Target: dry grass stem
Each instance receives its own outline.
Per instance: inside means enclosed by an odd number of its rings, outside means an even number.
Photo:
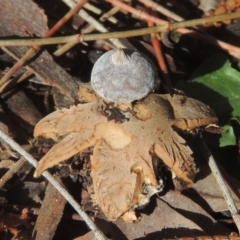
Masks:
[[[86,9],[98,15],[100,15],[102,12],[102,10],[93,5],[89,3],[87,3],[84,5],[84,9]]]
[[[117,24],[117,19],[114,17],[112,16],[114,15],[121,9],[118,7],[114,7],[107,12],[101,16],[100,21],[105,22],[103,21],[107,20],[115,24],[116,22]]]
[[[151,8],[156,11],[157,11],[162,14],[174,20],[180,22],[178,21],[183,21],[184,19],[178,15],[161,6],[157,3],[154,2],[150,0],[137,0],[140,2]]]
[[[54,52],[54,55],[58,57],[62,55],[68,51],[70,49],[76,45],[78,43],[73,42],[69,42],[65,44],[58,49]]]

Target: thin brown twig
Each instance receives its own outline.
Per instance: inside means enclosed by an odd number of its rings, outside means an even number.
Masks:
[[[229,54],[239,59],[240,57],[238,48],[230,44],[223,42],[219,40],[215,41],[217,40],[211,35],[203,30],[198,28],[194,26],[193,28],[197,30],[196,31],[192,31],[192,34],[201,39],[204,41],[206,41],[214,45],[218,45],[221,48],[228,51]],[[137,0],[143,3],[149,7],[174,20],[180,22],[178,21],[183,21],[184,23],[184,18],[183,18],[176,14],[161,6],[157,3],[156,3],[151,0]],[[191,31],[190,33],[188,28],[186,34],[191,34]],[[182,33],[184,33],[184,31],[186,30],[182,29]],[[203,36],[204,34],[205,36],[205,37]]]
[[[102,24],[94,18],[83,9],[81,9],[78,13],[80,17],[84,19],[87,22],[95,27],[98,31],[103,33],[108,32],[108,29]],[[109,38],[109,41],[111,41],[113,45],[114,45],[119,48],[124,48],[124,45],[118,40],[120,39]],[[63,0],[66,4],[70,4],[71,0]],[[68,6],[72,6],[72,3],[71,5]]]
[[[240,17],[240,12],[236,12],[232,13],[220,15],[198,19],[185,21],[181,22],[177,22],[170,24],[169,23],[162,25],[158,25],[154,27],[137,29],[126,31],[113,32],[109,32],[94,34],[86,34],[88,35],[81,34],[77,34],[69,36],[60,37],[44,38],[18,39],[11,39],[0,40],[0,46],[20,46],[41,45],[62,44],[60,43],[74,42],[78,43],[84,41],[89,41],[102,40],[112,38],[123,38],[139,36],[146,35],[155,32],[167,32],[171,30],[176,30],[181,27],[183,33],[189,33],[194,34],[197,32],[192,30],[184,28],[182,27],[191,27],[213,22],[215,22],[230,19],[235,19]],[[240,48],[224,42],[218,41],[216,44],[216,40],[212,37],[206,36],[201,35],[203,34],[198,34],[198,37],[204,40],[208,37],[208,42],[213,43],[211,44],[217,45],[217,44],[227,51],[231,54],[240,59]]]
[[[13,176],[23,165],[26,161],[22,156],[13,166],[13,167],[10,168],[0,179],[0,189],[4,187],[3,186],[7,183],[6,182],[10,180]]]
[[[158,61],[159,66],[163,75],[163,77],[167,86],[169,90],[170,92],[173,86],[172,85],[171,78],[170,78],[168,69],[166,64],[165,61],[161,47],[161,45],[156,33],[151,33],[151,39],[152,45],[154,49],[156,57]],[[152,21],[148,20],[147,22],[149,27],[153,27],[154,25],[154,23]]]
[[[11,76],[25,64],[27,60],[29,60],[41,47],[37,45],[33,46],[32,47],[32,48],[28,50],[26,54],[10,69],[8,73],[4,75],[0,81],[0,86],[1,86],[9,80]],[[61,19],[48,31],[44,37],[45,38],[47,38],[51,36],[57,31],[58,31],[60,27],[64,25],[77,11],[79,11],[88,0],[82,0],[75,6],[76,7],[72,9]]]
[[[100,32],[108,32],[107,28],[106,28],[99,22],[87,13],[86,11],[82,10],[78,13],[86,22],[90,23],[90,27],[92,31],[95,29],[96,29]],[[60,48],[56,51],[54,53],[55,56],[59,56],[66,52],[77,44],[79,43],[77,42],[68,42],[65,44]],[[109,39],[115,47],[119,48],[123,48],[125,47],[118,39],[111,38]],[[72,6],[71,0],[64,0],[64,2],[70,6]],[[83,29],[82,34],[84,34],[85,33]]]
[[[240,58],[240,49],[232,45],[219,40],[209,35],[206,36],[201,33],[194,30],[184,28],[184,23],[182,27],[179,23],[177,31],[182,34],[190,34],[199,38],[207,42],[220,47],[226,51],[230,54],[236,57]],[[118,0],[106,0],[104,1],[109,2],[116,6],[117,6],[135,15],[137,18],[145,20],[149,20],[157,24],[167,24],[167,21],[165,21],[150,15],[143,11],[139,11],[128,5]],[[169,24],[169,30],[171,30],[171,26]],[[204,17],[203,20],[204,22]],[[222,20],[217,20],[220,21]]]
[[[47,38],[51,36],[61,28],[68,20],[84,6],[88,1],[89,0],[80,0],[78,4],[67,13],[66,14],[63,18],[58,21],[47,33],[45,36],[45,38]]]
[[[30,49],[29,49],[27,53],[20,59],[19,60],[8,72],[4,75],[0,81],[0,87],[1,87],[10,79],[12,75],[16,73],[25,63],[29,58],[31,58],[36,51],[36,50],[32,48]]]
[[[29,69],[22,74],[15,77],[9,81],[5,82],[1,87],[0,85],[0,93],[1,93],[16,85],[16,84],[21,82],[25,80],[29,77],[34,74],[32,70]],[[4,47],[2,47],[2,50],[12,57],[14,59],[17,61],[19,61],[19,58],[16,57],[16,55],[14,55],[11,51],[10,52],[8,48]]]
[[[30,70],[28,70],[19,76],[14,77],[11,81],[8,81],[3,84],[0,88],[0,94],[14,86],[19,83],[24,81],[32,75],[34,73]]]

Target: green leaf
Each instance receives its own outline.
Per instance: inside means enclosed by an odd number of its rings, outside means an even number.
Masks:
[[[222,128],[224,132],[220,134],[214,134],[207,132],[206,132],[203,134],[205,142],[209,145],[216,147],[223,147],[230,146],[234,146],[236,145],[238,140],[236,136],[239,136],[240,130],[240,126],[238,122],[236,119],[232,119],[228,122],[230,123],[222,127]]]
[[[240,125],[240,116],[235,116],[235,117],[231,119],[234,120]]]
[[[223,127],[225,132],[218,136],[218,146],[223,147],[223,146],[236,145],[236,128],[239,128],[240,118],[240,73],[232,67],[230,62],[225,55],[218,54],[204,62],[192,75],[190,81],[180,81],[176,87],[177,88],[184,91],[187,96],[197,99],[203,102],[211,107],[215,112],[219,118],[225,122],[229,123]],[[235,120],[235,126],[231,125],[231,120]]]
[[[216,113],[219,118],[226,118],[230,119],[232,117],[240,118],[240,74],[238,71],[231,67],[231,64],[225,55],[218,54],[208,60],[195,71],[192,76],[190,81],[180,81],[176,87],[177,88],[184,91],[187,96],[197,99],[205,103],[211,107]]]
[[[236,145],[237,141],[234,131],[233,127],[230,125],[226,125],[223,127],[224,131],[225,132],[223,132],[218,140],[219,140],[219,147],[223,147],[227,146]]]

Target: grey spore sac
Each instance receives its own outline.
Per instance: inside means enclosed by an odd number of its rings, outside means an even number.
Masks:
[[[108,101],[115,102],[130,102],[141,99],[148,95],[154,88],[156,84],[157,78],[157,73],[155,67],[152,62],[148,57],[141,53],[135,50],[123,49],[115,49],[107,52],[100,57],[95,64],[92,71],[91,78],[91,83],[93,88],[98,95],[104,99]]]

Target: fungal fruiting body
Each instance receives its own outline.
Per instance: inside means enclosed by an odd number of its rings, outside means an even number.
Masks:
[[[38,177],[47,169],[91,147],[92,151],[90,163],[94,194],[94,199],[108,219],[113,221],[122,215],[126,221],[133,221],[132,209],[147,205],[151,196],[163,189],[163,181],[155,176],[153,167],[152,158],[157,156],[173,173],[174,177],[183,183],[184,187],[191,187],[197,170],[192,157],[192,152],[184,140],[173,129],[182,129],[187,130],[217,122],[215,115],[207,106],[200,102],[183,96],[175,95],[165,95],[149,94],[153,89],[156,82],[156,72],[151,62],[148,58],[136,51],[118,49],[107,52],[96,63],[92,72],[91,83],[93,88],[99,96],[103,98],[93,102],[71,107],[70,109],[62,109],[52,113],[40,121],[35,128],[34,137],[44,136],[56,139],[60,136],[63,137],[40,161],[33,176]],[[120,122],[115,119],[104,114],[109,107],[108,101],[118,103],[132,103],[131,109],[126,109],[119,114]]]
[[[94,102],[76,106],[66,109],[59,110],[49,115],[40,121],[37,125],[34,132],[35,137],[41,136],[54,137],[64,135],[66,136],[59,142],[41,159],[35,172],[36,177],[40,176],[43,171],[92,146],[93,150],[90,161],[93,184],[93,188],[96,202],[108,219],[113,221],[130,210],[146,205],[153,194],[162,190],[163,186],[162,180],[158,181],[154,173],[152,162],[152,157],[157,156],[165,163],[167,167],[173,171],[175,176],[185,183],[187,187],[192,187],[194,176],[197,171],[192,156],[192,152],[183,139],[173,130],[172,126],[177,122],[186,122],[185,119],[188,119],[188,125],[183,128],[191,128],[191,119],[194,123],[197,118],[199,126],[203,123],[213,123],[217,121],[216,117],[207,106],[195,100],[181,96],[177,96],[151,94],[141,102],[134,104],[133,111],[123,112],[128,120],[121,123],[117,123],[108,120],[106,116],[102,114],[102,109],[107,107],[102,100]],[[188,117],[189,108],[195,108]]]

